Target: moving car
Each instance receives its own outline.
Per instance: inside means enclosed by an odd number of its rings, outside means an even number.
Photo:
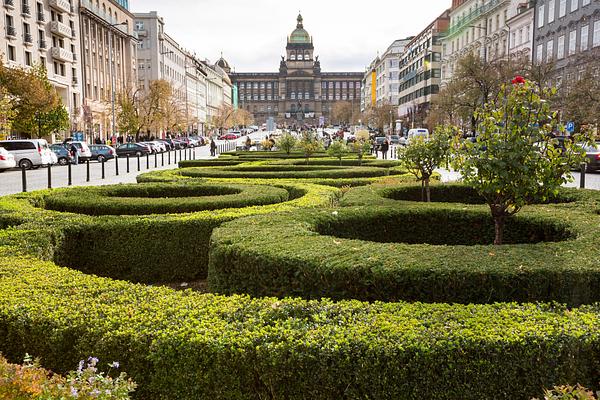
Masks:
[[[234,140],[238,139],[238,136],[232,133],[229,133],[222,135],[217,138],[220,140]]]
[[[53,163],[52,151],[50,149],[46,140],[42,139],[25,139],[23,140],[10,140],[0,141],[0,147],[2,147],[14,156],[16,162],[18,167],[27,169],[38,168],[43,165],[49,165]]]
[[[89,147],[91,151],[92,155],[92,159],[94,159],[99,162],[103,162],[107,160],[114,159],[116,156],[116,151],[113,147],[106,145],[90,145]]]
[[[60,165],[66,165],[72,163],[72,157],[69,151],[66,146],[67,145],[61,144],[54,144],[50,146],[50,148],[57,157],[57,163]]]
[[[15,157],[5,149],[1,147],[0,148],[0,172],[16,167],[17,163],[16,165]]]
[[[141,156],[152,153],[149,147],[141,144],[135,143],[128,143],[119,146],[116,150],[116,154],[120,157],[133,156]]]

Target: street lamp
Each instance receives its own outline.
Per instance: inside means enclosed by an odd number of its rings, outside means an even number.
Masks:
[[[116,125],[116,116],[115,112],[116,94],[115,95],[116,87],[116,78],[114,68],[115,61],[113,51],[114,47],[113,42],[113,33],[109,32],[110,37],[109,44],[109,48],[111,80],[111,88],[112,116],[112,136],[115,137]],[[125,26],[129,24],[126,22],[121,22],[123,23],[110,24],[110,28],[121,26]]]

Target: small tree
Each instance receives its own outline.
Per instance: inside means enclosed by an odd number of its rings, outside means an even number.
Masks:
[[[422,137],[416,137],[410,144],[400,151],[399,157],[404,167],[420,181],[422,187],[421,200],[431,202],[430,185],[430,180],[435,170],[447,160],[451,146],[450,145],[453,134],[453,128],[438,127],[430,139],[426,139]]]
[[[477,118],[481,121],[479,135],[476,142],[466,142],[460,146],[455,159],[455,166],[461,173],[465,183],[475,188],[484,199],[490,208],[495,225],[495,245],[502,245],[504,226],[507,218],[519,212],[525,205],[548,200],[551,196],[556,195],[560,186],[571,179],[570,168],[574,162],[582,162],[586,156],[574,145],[582,137],[575,137],[573,141],[565,141],[566,149],[562,152],[552,135],[553,131],[560,129],[555,113],[551,112],[547,101],[541,98],[550,98],[555,89],[540,89],[518,75],[513,81],[513,86],[504,86],[496,102],[490,102],[477,112]]]
[[[55,108],[47,112],[43,112],[37,113],[35,117],[37,124],[37,134],[38,138],[41,138],[48,134],[69,129],[69,124],[70,120],[68,111],[62,104],[58,104]]]
[[[302,137],[299,142],[299,146],[302,150],[305,156],[307,166],[309,164],[309,160],[312,155],[318,151],[323,149],[322,143],[318,140],[315,134],[309,131],[302,132]]]
[[[13,109],[12,102],[5,88],[0,87],[0,140],[6,139],[11,130],[13,118],[15,117],[16,113]]]
[[[289,156],[292,151],[298,142],[296,138],[291,134],[289,132],[285,132],[277,141],[277,147],[281,150],[282,150]]]
[[[359,139],[352,143],[350,147],[352,152],[356,154],[359,162],[359,166],[362,166],[362,162],[365,154],[369,154],[371,150],[371,143],[367,140],[363,140]]]
[[[327,150],[328,155],[331,157],[337,158],[339,161],[341,167],[342,164],[342,159],[348,152],[348,148],[341,140],[337,140],[332,143],[331,144]]]

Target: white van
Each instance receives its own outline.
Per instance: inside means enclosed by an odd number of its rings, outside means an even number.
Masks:
[[[27,169],[36,168],[40,166],[50,165],[54,163],[54,160],[52,156],[53,152],[50,149],[46,140],[42,139],[25,139],[23,140],[10,140],[0,141],[0,147],[4,148],[14,156],[16,163],[18,167]]]
[[[420,137],[425,139],[426,140],[430,139],[429,138],[429,133],[428,129],[423,128],[420,128],[416,129],[410,129],[408,133],[406,141],[406,145],[410,145],[410,142],[415,139]]]

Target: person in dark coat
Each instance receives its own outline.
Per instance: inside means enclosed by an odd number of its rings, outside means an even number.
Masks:
[[[387,154],[389,150],[389,142],[387,138],[386,138],[383,142],[381,146],[382,157],[385,161],[387,158]]]
[[[216,151],[217,147],[215,142],[214,139],[211,139],[210,146],[210,155],[214,157],[215,155],[216,157]]]

